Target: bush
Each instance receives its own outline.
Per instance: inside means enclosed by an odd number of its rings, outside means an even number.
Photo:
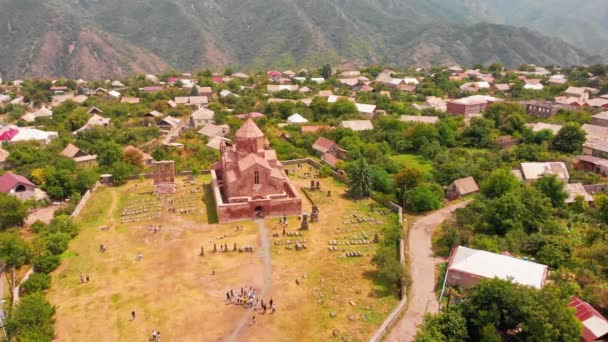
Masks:
[[[69,242],[71,238],[67,233],[53,233],[45,237],[45,244],[46,250],[52,254],[56,255],[60,255],[62,253],[68,248]]]
[[[28,294],[30,294],[41,291],[44,291],[50,288],[51,279],[50,275],[42,273],[33,273],[19,288],[24,291]]]
[[[32,259],[32,264],[37,272],[47,274],[51,272],[57,268],[60,264],[60,257],[57,255],[47,254],[43,254],[37,256]]]
[[[417,212],[423,212],[437,209],[442,206],[442,201],[440,196],[434,188],[425,185],[421,185],[414,188],[406,192],[406,199],[409,206],[412,211]]]
[[[8,335],[16,341],[24,341],[49,342],[54,339],[54,321],[55,309],[51,304],[47,302],[42,293],[34,293],[34,294],[24,297],[17,305],[8,319],[6,326]]]

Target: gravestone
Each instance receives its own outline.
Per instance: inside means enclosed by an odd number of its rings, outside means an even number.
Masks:
[[[308,230],[308,215],[304,214],[303,213],[302,218],[300,230]]]
[[[317,206],[315,205],[313,205],[312,210],[310,221],[311,222],[318,222],[318,218],[319,210]]]

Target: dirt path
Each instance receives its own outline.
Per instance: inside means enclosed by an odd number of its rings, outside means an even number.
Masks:
[[[422,323],[425,313],[434,313],[438,312],[439,306],[437,299],[434,293],[435,283],[435,270],[436,259],[433,254],[432,247],[432,238],[433,230],[451,216],[454,210],[465,207],[471,200],[452,205],[425,216],[417,220],[411,229],[409,239],[409,245],[410,269],[413,282],[408,295],[408,308],[405,315],[394,327],[391,331],[386,340],[388,341],[405,342],[413,341],[416,334],[418,325]]]
[[[259,230],[259,235],[261,242],[261,249],[259,253],[263,260],[264,267],[262,288],[257,293],[257,297],[264,298],[266,294],[271,288],[272,264],[271,251],[271,247],[268,230],[263,219],[261,220],[256,220]],[[239,341],[239,335],[250,321],[252,316],[251,310],[247,310],[237,322],[233,331],[226,341]]]

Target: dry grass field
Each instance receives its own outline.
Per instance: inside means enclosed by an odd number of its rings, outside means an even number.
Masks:
[[[365,201],[355,203],[344,198],[345,187],[332,179],[320,179],[322,190],[310,194],[320,207],[320,220],[299,236],[285,236],[277,218],[228,224],[208,223],[208,217],[214,220],[213,209],[200,185],[209,179],[202,177],[196,179],[197,185],[182,186],[183,180],[179,180],[179,194],[159,201],[150,194],[151,181],[135,181],[116,188],[101,187],[96,191],[78,219],[82,229],[79,236],[73,240],[60,268],[53,273],[53,285],[48,297],[57,307],[56,335],[58,341],[147,341],[153,329],[159,330],[165,341],[304,341],[341,340],[344,335],[351,341],[366,341],[399,300],[392,292],[374,281],[374,266],[369,263],[377,245],[363,241],[369,240],[396,216],[378,205]],[[256,313],[241,306],[224,304],[225,292],[231,289],[238,290],[242,286],[254,286],[265,303],[273,297],[277,308],[276,315]],[[167,211],[167,200],[172,199],[190,212],[178,215]],[[286,233],[296,233],[300,226],[298,217],[289,217]],[[239,246],[254,246],[254,253],[232,252],[235,243]],[[306,177],[293,175],[297,188],[311,184]],[[214,245],[227,244],[229,252],[211,253]],[[293,240],[302,240],[307,248],[299,251],[294,248]],[[345,251],[360,252],[361,257],[344,257]],[[302,192],[306,212],[310,212],[311,204]],[[80,274],[91,277],[89,283],[81,283]],[[100,243],[108,246],[105,253],[99,252]],[[130,311],[136,311],[136,319],[131,322]],[[255,326],[249,325],[254,314],[257,322]],[[143,253],[142,261],[136,261],[137,253]],[[198,256],[202,245],[206,256]],[[156,232],[151,228],[159,225],[161,229]],[[327,189],[332,191],[331,197],[327,197]],[[340,244],[330,245],[335,240]]]

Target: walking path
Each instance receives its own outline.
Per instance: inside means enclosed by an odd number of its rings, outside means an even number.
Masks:
[[[268,230],[263,219],[257,219],[256,223],[259,229],[259,234],[261,241],[261,256],[263,260],[264,267],[263,280],[263,286],[257,293],[257,297],[264,298],[266,294],[270,289],[271,285],[272,268],[271,247]],[[236,326],[231,334],[227,339],[227,341],[239,341],[239,334],[251,319],[251,310],[246,310],[242,317],[238,320]]]
[[[398,342],[408,342],[413,341],[417,331],[417,327],[422,324],[425,313],[434,313],[438,312],[439,304],[434,292],[435,286],[435,269],[436,259],[433,254],[432,247],[432,238],[433,230],[451,216],[454,210],[465,207],[471,200],[467,200],[436,211],[417,220],[411,229],[409,237],[409,244],[410,270],[413,281],[408,294],[408,308],[405,315],[392,329],[386,340]]]

